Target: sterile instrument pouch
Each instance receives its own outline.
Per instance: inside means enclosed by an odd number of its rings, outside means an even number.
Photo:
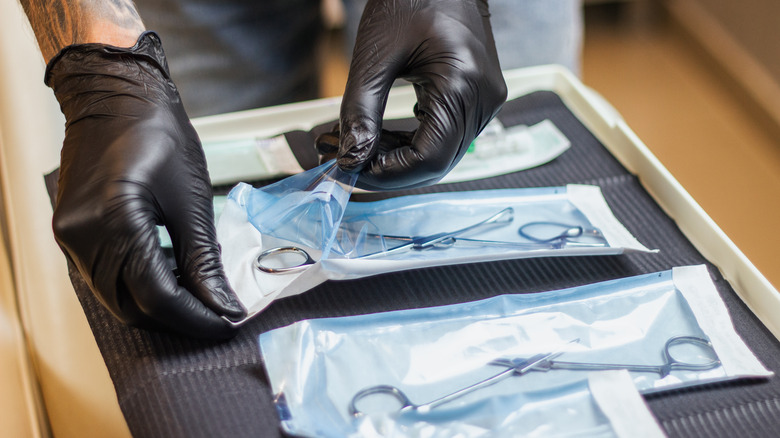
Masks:
[[[505,189],[411,195],[370,202],[347,202],[356,176],[344,173],[332,162],[259,189],[242,182],[231,191],[219,218],[217,232],[227,276],[251,318],[276,299],[302,293],[327,280],[351,279],[383,273],[434,266],[533,257],[584,255],[613,255],[631,251],[649,251],[631,235],[613,215],[598,187],[581,185],[544,188]]]
[[[475,302],[355,316],[306,320],[260,334],[259,345],[283,429],[294,435],[326,437],[361,436],[495,437],[542,436],[644,436],[630,427],[642,422],[631,417],[642,412],[641,404],[629,404],[633,391],[648,393],[745,377],[771,376],[739,337],[704,264],[550,292],[503,295]],[[604,371],[628,372],[633,385],[619,385],[605,391]],[[600,391],[592,382],[601,378]]]
[[[549,118],[529,126],[523,125],[505,126],[498,118],[494,118],[473,142],[461,160],[439,183],[449,183],[474,180],[523,170],[542,165],[556,158],[570,148],[570,141]],[[245,137],[220,140],[203,140],[203,147],[207,161],[212,184],[217,185],[234,184],[240,181],[257,181],[297,174],[311,167],[303,150],[311,149],[311,136],[287,133],[266,138]],[[332,121],[324,125],[331,126],[338,122]],[[390,121],[405,124],[404,120]]]

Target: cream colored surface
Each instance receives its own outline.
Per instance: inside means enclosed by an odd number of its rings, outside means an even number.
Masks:
[[[67,276],[64,258],[53,240],[51,229],[51,209],[42,176],[58,164],[64,122],[51,92],[42,82],[44,65],[27,22],[17,1],[0,1],[0,158],[0,173],[8,230],[11,264],[13,268],[13,290],[5,290],[3,294],[15,292],[28,350],[35,372],[29,379],[37,378],[37,382],[19,382],[29,388],[39,385],[53,434],[59,437],[128,436],[129,432],[119,409],[115,393],[104,364]],[[12,402],[26,407],[27,416],[40,415],[44,407],[35,407],[35,397],[27,391],[23,399]],[[33,428],[29,432],[34,435],[48,432],[43,427]],[[2,280],[8,284],[11,277],[6,274]],[[27,423],[34,426],[36,421],[31,420]],[[3,398],[7,394],[3,385]]]

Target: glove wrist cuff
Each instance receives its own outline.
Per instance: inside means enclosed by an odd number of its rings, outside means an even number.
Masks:
[[[76,71],[92,70],[105,63],[118,61],[125,57],[138,58],[144,58],[156,66],[164,75],[166,79],[170,79],[169,70],[159,35],[153,31],[144,31],[132,47],[126,48],[99,43],[87,43],[70,45],[63,48],[48,63],[45,71],[44,84],[56,90],[60,78]],[[88,66],[84,65],[87,58],[91,61]]]

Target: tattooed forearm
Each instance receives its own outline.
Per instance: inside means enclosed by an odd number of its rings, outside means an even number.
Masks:
[[[145,28],[132,0],[19,0],[31,24],[43,56],[47,61],[65,46],[78,43],[99,42],[116,45],[131,45]]]

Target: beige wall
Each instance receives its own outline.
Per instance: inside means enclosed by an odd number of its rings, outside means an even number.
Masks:
[[[769,72],[776,82],[780,83],[780,1],[776,0],[690,0],[705,10],[727,30],[736,41]]]
[[[40,408],[42,407],[35,383],[35,379],[18,316],[10,265],[5,249],[4,239],[0,236],[0,387],[2,391],[0,398],[0,430],[4,436],[15,437],[40,437],[47,428]]]
[[[0,181],[7,242],[0,242],[0,251],[8,251],[0,261],[0,340],[0,399],[0,436],[46,436],[49,432],[58,437],[122,437],[130,435],[119,408],[114,389],[83,312],[69,281],[64,257],[54,241],[51,229],[52,209],[44,186],[43,175],[57,166],[64,130],[64,121],[52,92],[43,85],[44,62],[36,46],[32,32],[17,0],[0,0]],[[40,386],[40,399],[35,390]],[[5,408],[9,402],[13,410]],[[5,384],[6,380],[17,384]]]

